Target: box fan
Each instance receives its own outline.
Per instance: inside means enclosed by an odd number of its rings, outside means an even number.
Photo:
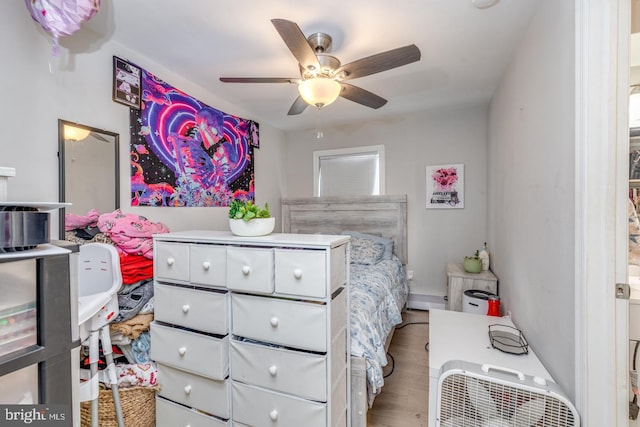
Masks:
[[[580,427],[579,417],[574,406],[554,382],[538,377],[528,376],[518,371],[486,364],[482,365],[463,361],[454,360],[443,364],[437,390],[437,426],[448,427]]]

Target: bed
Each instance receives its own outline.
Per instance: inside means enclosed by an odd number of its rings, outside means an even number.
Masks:
[[[387,363],[386,353],[396,325],[402,322],[401,312],[406,304],[408,289],[404,267],[407,262],[406,195],[393,196],[359,196],[337,197],[287,198],[282,200],[283,233],[295,233],[350,234],[352,238],[352,262],[350,266],[351,387],[351,412],[352,426],[366,426],[366,413],[384,383],[382,369]],[[378,241],[389,239],[393,242],[393,253],[373,262],[360,259],[360,246],[362,239]],[[370,236],[381,236],[380,240]]]

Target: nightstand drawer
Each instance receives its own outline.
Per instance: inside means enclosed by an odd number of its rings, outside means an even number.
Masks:
[[[227,262],[226,266],[227,282],[227,287],[234,290],[250,292],[267,293],[272,293],[274,289],[274,257],[272,249],[250,248],[235,248],[229,247],[227,250]]]
[[[251,426],[304,427],[323,427],[327,425],[327,411],[326,404],[305,400],[256,387],[246,385],[232,381],[233,420]]]
[[[211,292],[155,283],[154,289],[154,302],[155,320],[178,325],[213,334],[224,335],[228,334],[228,320],[229,294],[225,292]]]
[[[327,402],[327,363],[326,356],[264,346],[256,344],[231,340],[231,376],[233,380],[260,386],[274,390],[297,395],[301,397],[323,402]]]
[[[159,363],[168,365],[214,379],[222,380],[228,376],[228,337],[219,338],[164,326],[154,321],[151,325],[150,333],[151,337],[151,358]]]
[[[195,284],[207,286],[226,287],[226,246],[206,245],[201,245],[190,245],[190,281]]]
[[[327,352],[327,311],[325,305],[247,295],[233,294],[231,298],[232,304],[232,330],[235,335],[307,350],[322,352]]]
[[[276,293],[322,298],[327,295],[326,271],[326,251],[275,249],[275,289]]]
[[[189,274],[189,246],[183,244],[168,242],[156,242],[155,247],[154,260],[155,278],[159,279],[178,280],[187,282],[190,279]]]
[[[174,427],[178,426],[201,427],[216,427],[229,426],[231,422],[223,420],[194,411],[191,409],[172,402],[160,397],[156,397],[156,427]]]
[[[170,366],[158,364],[159,377],[159,381],[161,388],[158,394],[163,397],[182,404],[196,408],[219,417],[228,419],[230,416],[230,380],[213,380],[170,367]]]

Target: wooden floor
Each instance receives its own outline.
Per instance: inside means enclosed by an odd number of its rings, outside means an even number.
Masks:
[[[428,385],[429,381],[428,364],[428,352],[424,349],[428,339],[428,324],[415,324],[396,329],[389,351],[395,360],[395,367],[391,375],[385,378],[385,384],[380,394],[376,398],[372,407],[368,413],[368,427],[415,427],[428,425]],[[428,322],[428,311],[408,310],[403,315],[403,324],[415,322]],[[385,376],[391,369],[391,358],[389,364],[385,369]]]

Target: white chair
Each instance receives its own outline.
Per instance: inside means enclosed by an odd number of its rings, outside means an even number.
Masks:
[[[100,341],[107,361],[107,372],[112,391],[118,426],[124,427],[124,423],[121,408],[115,368],[112,352],[112,346],[110,338],[109,323],[116,318],[119,312],[117,293],[122,285],[122,279],[118,253],[114,246],[101,243],[88,243],[80,246],[78,262],[78,313],[80,332],[80,338],[83,346],[88,346],[89,350],[90,370],[90,379],[80,384],[79,392],[81,401],[91,401],[91,419],[92,427],[98,427],[98,401],[99,387],[98,366]]]

